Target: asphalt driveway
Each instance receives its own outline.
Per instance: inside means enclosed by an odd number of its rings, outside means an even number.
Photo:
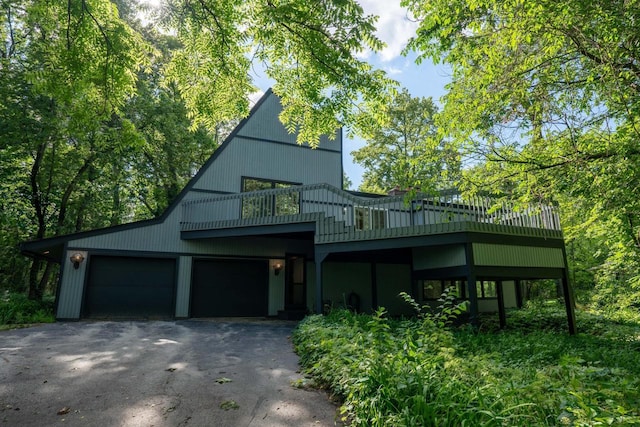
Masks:
[[[291,322],[259,320],[188,320],[171,322],[94,322],[58,323],[17,330],[0,332],[0,426],[208,426],[329,426],[335,424],[336,407],[323,392],[291,386],[301,378],[289,338],[295,324]]]

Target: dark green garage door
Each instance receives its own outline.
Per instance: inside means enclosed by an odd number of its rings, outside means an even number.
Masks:
[[[168,318],[174,316],[175,273],[176,264],[175,259],[118,257],[106,256],[92,256],[90,260],[89,277],[86,292],[84,311],[85,317],[156,318]]]
[[[194,260],[193,266],[191,300],[191,317],[266,316],[268,311],[268,280],[269,270],[268,261],[264,260]]]

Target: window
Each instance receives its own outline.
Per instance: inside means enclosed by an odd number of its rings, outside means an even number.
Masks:
[[[456,291],[457,297],[464,300],[465,294],[465,286],[466,282],[462,280],[419,280],[419,287],[421,283],[423,296],[423,300],[436,300],[440,298],[445,289],[453,287]]]
[[[441,295],[443,291],[442,281],[438,280],[424,280],[422,285],[423,293],[423,300],[437,300]]]
[[[242,219],[286,215],[292,215],[300,213],[300,193],[296,191],[291,191],[280,194],[260,195],[243,198],[242,207]],[[286,188],[299,185],[298,183],[292,183],[280,181],[243,177],[242,180],[242,192],[247,192]]]
[[[386,227],[387,210],[363,207],[356,207],[354,209],[354,214],[355,228],[358,230],[365,230],[382,229]]]
[[[476,283],[477,297],[480,299],[490,299],[497,298],[497,287],[495,281],[477,281]]]

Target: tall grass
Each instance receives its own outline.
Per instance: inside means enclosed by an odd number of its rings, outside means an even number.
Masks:
[[[409,320],[391,320],[381,310],[374,315],[358,315],[345,311],[332,312],[329,316],[309,316],[298,326],[293,339],[304,370],[342,399],[342,415],[353,426],[393,426],[614,425],[640,424],[640,325],[617,325],[595,315],[580,314],[579,321],[586,319],[589,326],[583,333],[573,337],[566,334],[566,316],[563,325],[542,330],[528,326],[527,319],[552,318],[547,324],[555,324],[562,307],[546,307],[542,312],[531,306],[528,310],[510,313],[509,319],[513,325],[508,331],[477,331],[464,327],[450,330],[430,314]]]
[[[0,297],[0,325],[16,325],[38,323],[49,323],[55,321],[54,314],[54,302],[52,298],[46,298],[43,302],[30,300],[24,294],[4,292]]]

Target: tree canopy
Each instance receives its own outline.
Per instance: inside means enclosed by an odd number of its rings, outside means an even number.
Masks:
[[[361,164],[365,169],[360,190],[377,193],[385,193],[396,187],[404,190],[417,187],[426,192],[451,187],[459,174],[459,163],[457,153],[448,150],[442,137],[438,132],[435,123],[437,108],[431,98],[413,98],[406,89],[396,96],[388,110],[388,119],[384,125],[374,127],[367,132],[366,145],[352,153],[355,162]]]
[[[322,134],[332,135],[341,126],[356,128],[372,120],[370,115],[366,120],[361,113],[365,108],[374,116],[383,112],[388,93],[393,89],[395,83],[356,55],[367,49],[378,51],[384,45],[375,35],[376,16],[364,16],[362,7],[354,0],[332,0],[319,2],[270,0],[266,1],[248,0],[221,1],[211,0],[170,0],[163,13],[163,23],[176,31],[184,46],[175,56],[167,71],[168,78],[176,82],[182,93],[194,123],[213,127],[216,123],[248,114],[248,94],[254,90],[250,74],[252,65],[263,67],[267,76],[275,81],[273,90],[281,99],[283,111],[280,117],[289,132],[297,131],[299,142],[316,146]]]
[[[560,201],[568,240],[598,238],[595,262],[601,264],[599,271],[633,279],[637,274],[639,254],[640,208],[637,195],[640,187],[638,138],[640,134],[640,67],[640,6],[637,1],[578,1],[466,0],[442,1],[403,0],[404,4],[421,24],[410,44],[421,56],[450,64],[453,74],[438,122],[442,131],[464,150],[467,161],[476,166],[466,173],[466,186],[522,198]]]

